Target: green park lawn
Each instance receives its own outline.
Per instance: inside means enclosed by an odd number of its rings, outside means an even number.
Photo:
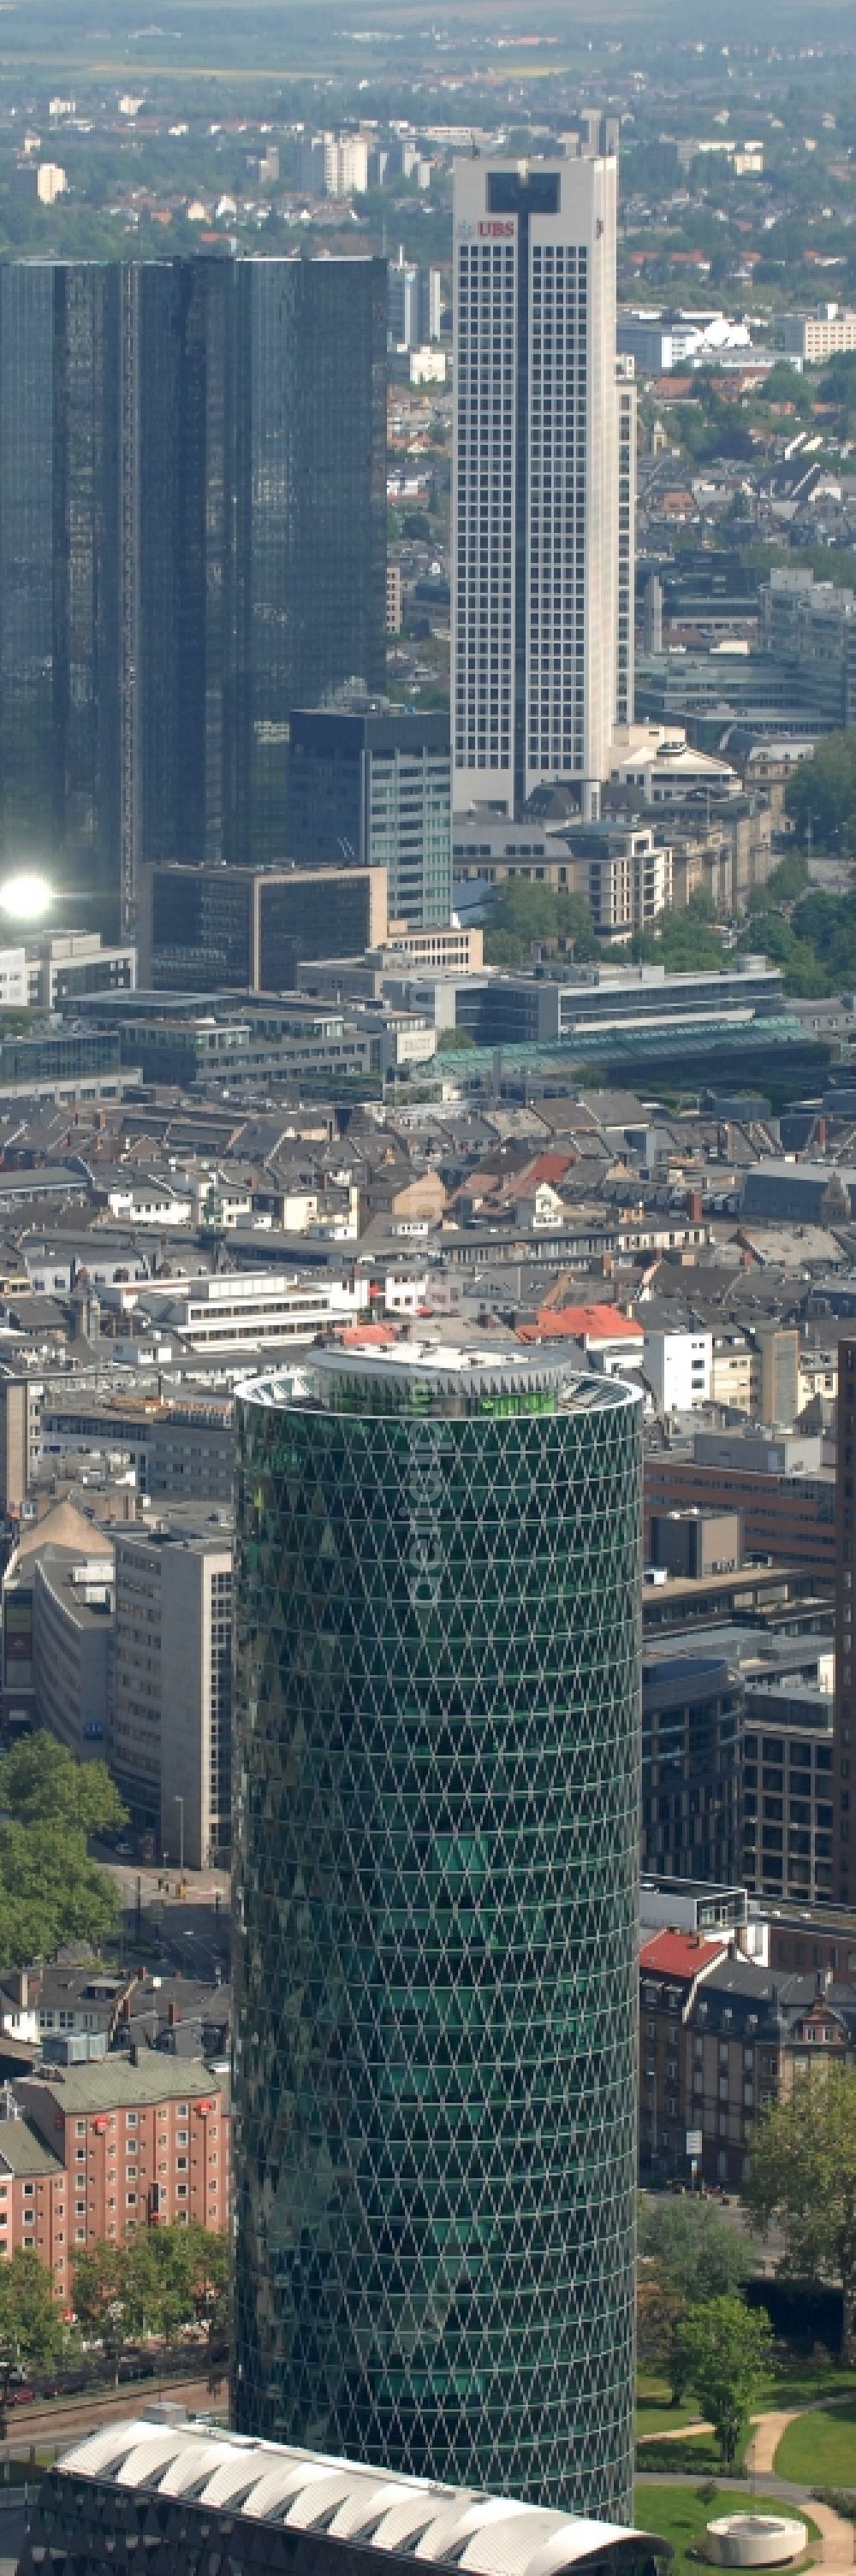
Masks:
[[[810,2405],[821,2398],[856,2396],[856,2373],[833,2360],[815,2360],[794,2355],[776,2369],[764,2387],[753,2412]],[[688,2397],[675,2408],[671,2404],[668,2383],[655,2372],[641,2369],[637,2379],[636,2435],[663,2435],[698,2420],[701,2411],[694,2397]]]
[[[688,2555],[698,2544],[709,2520],[722,2513],[757,2507],[758,2499],[748,2488],[726,2487],[719,2489],[714,2500],[704,2503],[696,2494],[693,2486],[671,2483],[642,2483],[636,2487],[634,2510],[637,2527],[672,2543],[674,2555],[669,2564],[668,2576],[698,2576],[698,2560]],[[799,2508],[800,2518],[805,2521],[809,2539],[817,2538],[817,2525]]]
[[[786,2479],[819,2487],[826,2485],[856,2488],[856,2396],[856,2391],[848,2402],[839,2406],[814,2410],[790,2426],[779,2443],[775,2459],[776,2474]]]
[[[637,2380],[637,2403],[636,2426],[637,2434],[661,2434],[698,2420],[699,2410],[695,2400],[691,2397],[673,2408],[667,2382],[654,2373],[640,2369]]]

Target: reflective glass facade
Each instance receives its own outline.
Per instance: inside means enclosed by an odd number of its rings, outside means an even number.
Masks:
[[[382,687],[385,673],[386,573],[386,263],[378,259],[248,261],[236,263],[239,310],[238,592],[240,727],[238,839],[233,854],[261,862],[299,855],[286,826],[288,716],[295,705],[317,703],[356,675],[370,691]],[[323,854],[335,864],[342,856],[334,845]]]
[[[411,1353],[396,1362],[325,1355],[239,1401],[236,1804],[237,2422],[240,2430],[331,2449],[404,2471],[630,2517],[633,2344],[640,1432],[638,1400],[627,1389],[515,1354],[455,1365]]]
[[[118,576],[119,446],[119,270],[115,264],[26,261],[0,264],[0,867],[39,862],[59,885],[87,892],[87,926],[112,926],[119,824],[119,580]]]
[[[158,262],[0,263],[0,858],[40,860],[55,877],[102,899],[103,926],[134,919],[139,864],[166,859],[272,861],[288,854],[285,802],[288,713],[298,697],[322,698],[356,672],[370,689],[382,685],[385,663],[386,487],[386,266],[382,260],[240,260],[218,254]]]

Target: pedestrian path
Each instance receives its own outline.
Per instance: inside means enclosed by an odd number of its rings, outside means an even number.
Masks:
[[[752,2418],[753,2432],[747,2455],[746,2477],[757,2483],[763,2494],[786,2499],[809,2512],[822,2537],[822,2566],[832,2576],[842,2576],[856,2565],[856,2526],[813,2497],[808,2489],[775,2476],[775,2458],[780,2442],[791,2423],[803,2415],[847,2400],[826,2397],[799,2408],[770,2410]],[[679,2441],[698,2434],[710,2434],[714,2428],[707,2421],[700,2420],[637,2438],[640,2452],[648,2442]],[[649,2474],[663,2476],[663,2470]],[[717,2484],[729,2483],[718,2478]]]

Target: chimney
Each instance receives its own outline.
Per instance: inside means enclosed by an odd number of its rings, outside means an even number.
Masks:
[[[171,2029],[175,2027],[178,2019],[178,2014],[176,2002],[173,1998],[169,2003],[168,2008],[168,2025]]]
[[[688,1189],[686,1196],[686,1212],[691,1222],[697,1223],[701,1222],[703,1205],[702,1192],[698,1187]]]
[[[130,1997],[126,1995],[122,2000],[121,2013],[121,2017],[124,2023],[129,2024],[131,2017],[131,2006]]]

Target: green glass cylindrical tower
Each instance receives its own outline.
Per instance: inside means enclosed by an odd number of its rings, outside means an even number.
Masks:
[[[641,1402],[633,1391],[552,1357],[407,1345],[381,1358],[325,1352],[245,1391],[239,1403],[236,1941],[237,2297],[235,2405],[237,2428],[422,2475],[627,2519],[631,2503],[635,2192]]]

